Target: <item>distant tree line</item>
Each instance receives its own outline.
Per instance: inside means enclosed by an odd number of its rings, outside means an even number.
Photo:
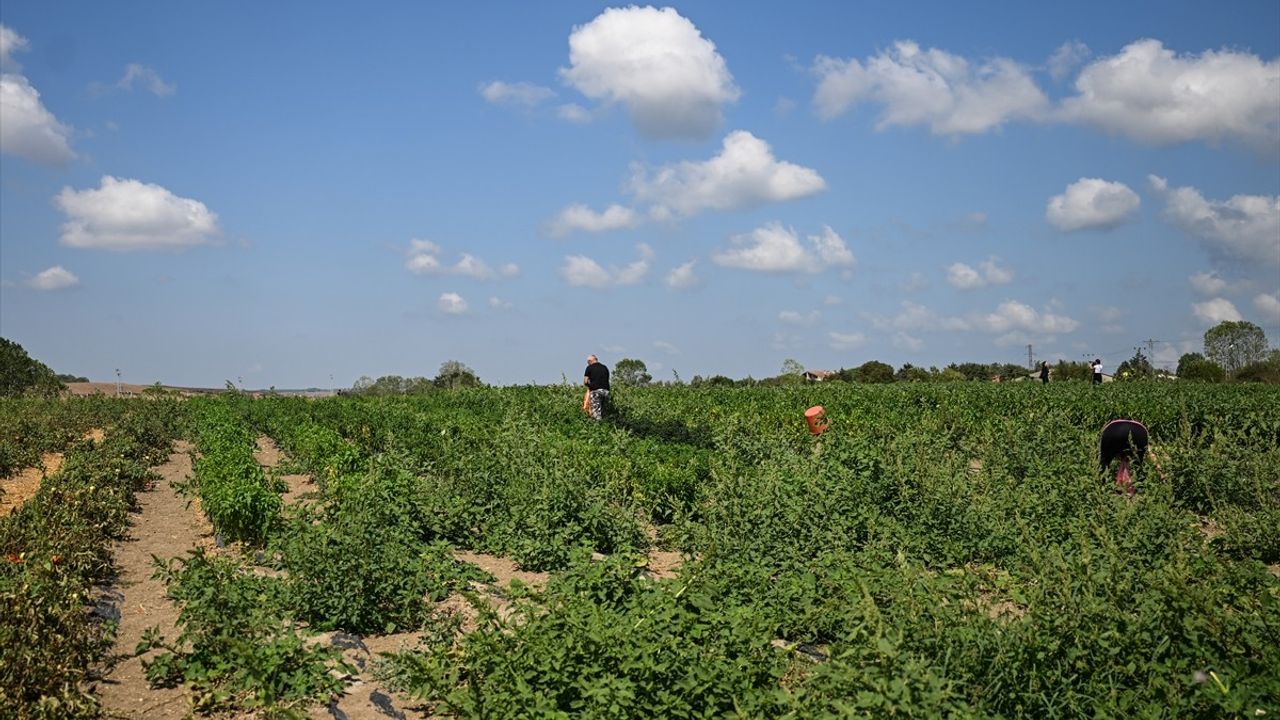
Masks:
[[[363,376],[357,380],[349,391],[342,391],[346,394],[373,396],[404,395],[416,395],[439,391],[481,386],[483,383],[473,370],[459,361],[450,360],[442,363],[436,376],[432,380],[422,376],[412,377],[404,377],[396,375],[387,375],[374,379],[368,376]]]

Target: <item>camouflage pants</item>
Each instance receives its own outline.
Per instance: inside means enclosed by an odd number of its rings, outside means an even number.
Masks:
[[[598,389],[590,391],[589,397],[591,417],[596,420],[602,420],[605,406],[610,392],[606,389]]]

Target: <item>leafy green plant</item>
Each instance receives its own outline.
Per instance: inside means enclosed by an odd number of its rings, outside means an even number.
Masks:
[[[159,649],[161,653],[144,662],[148,680],[159,687],[189,683],[194,693],[196,709],[202,712],[264,710],[268,716],[302,717],[301,709],[310,703],[323,702],[341,691],[345,683],[331,671],[355,672],[342,661],[338,648],[308,643],[302,630],[286,618],[282,602],[283,588],[278,580],[250,575],[230,559],[210,557],[198,548],[185,557],[163,562],[157,558],[155,577],[166,582],[170,598],[179,605],[180,634],[169,642],[152,627],[135,650],[139,655]]]

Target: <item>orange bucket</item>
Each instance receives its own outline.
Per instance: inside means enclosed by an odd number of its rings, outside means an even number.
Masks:
[[[829,420],[825,416],[825,410],[823,406],[813,406],[805,411],[805,420],[811,434],[815,435],[819,435],[826,429],[829,424]]]

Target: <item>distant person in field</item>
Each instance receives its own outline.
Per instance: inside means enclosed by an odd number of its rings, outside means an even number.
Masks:
[[[609,370],[605,365],[599,362],[594,354],[587,357],[587,366],[584,372],[584,385],[586,389],[583,402],[583,410],[596,420],[602,420],[603,416],[604,406],[609,396]]]
[[[1100,358],[1098,358],[1090,365],[1092,373],[1092,384],[1102,384],[1103,364]]]
[[[1050,371],[1047,361],[1042,361],[1039,372],[1039,376],[1043,384],[1048,384]]]

